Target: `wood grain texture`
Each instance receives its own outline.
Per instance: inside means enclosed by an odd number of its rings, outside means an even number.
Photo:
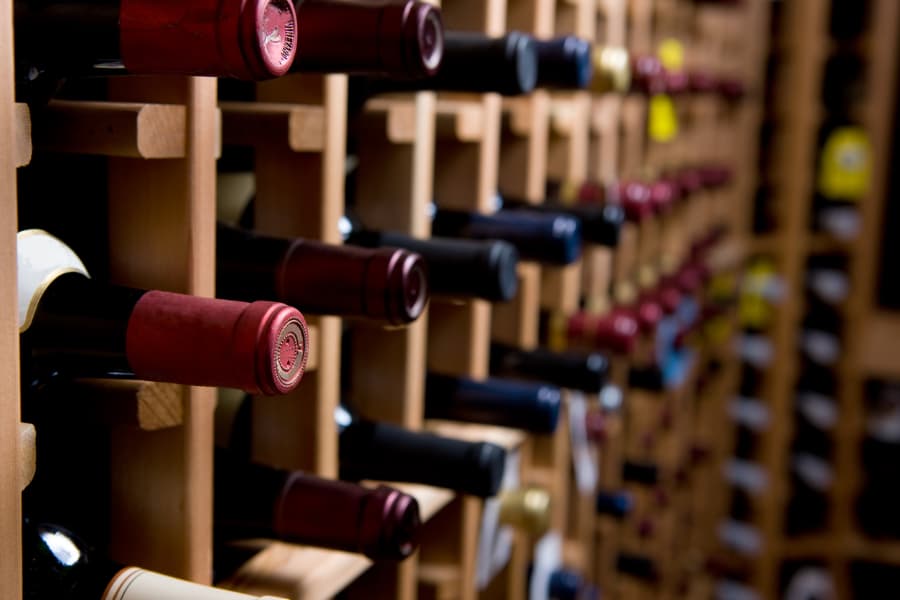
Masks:
[[[356,129],[359,164],[354,211],[368,228],[402,232],[417,237],[425,237],[430,231],[430,221],[425,211],[432,199],[435,133],[435,94],[421,93],[409,97],[385,99],[367,104],[361,125]],[[411,429],[420,429],[424,407],[424,382],[428,315],[427,311],[417,321],[401,329],[387,330],[376,324],[359,324],[353,329],[351,357],[351,404],[367,417],[397,423]]]
[[[18,428],[19,430],[19,442],[18,446],[19,452],[18,462],[19,472],[19,489],[24,490],[30,483],[35,475],[37,463],[36,458],[36,447],[37,437],[34,425],[27,423],[20,423]]]
[[[14,159],[16,167],[23,167],[30,163],[32,155],[32,133],[30,111],[28,105],[21,103],[16,103],[14,110],[15,142]]]
[[[19,599],[22,595],[21,520],[21,505],[19,459],[20,438],[19,434],[20,408],[18,333],[16,303],[16,278],[8,276],[16,271],[16,237],[17,221],[16,150],[17,121],[14,103],[14,81],[12,11],[12,2],[0,2],[0,55],[0,178],[4,183],[0,192],[0,271],[7,275],[0,279],[0,454],[6,458],[0,462],[0,554],[0,598]]]
[[[219,138],[215,80],[171,77],[139,82],[117,81],[110,93],[120,102],[150,101],[183,106],[183,159],[146,161],[132,158],[109,159],[111,277],[117,282],[138,287],[185,292],[208,297],[214,296],[215,164]],[[112,434],[113,507],[111,552],[119,561],[136,563],[199,582],[209,582],[212,560],[212,416],[215,400],[213,388],[187,388],[184,397],[184,426],[149,432],[115,427]]]
[[[285,133],[287,147],[294,152],[322,152],[325,146],[325,108],[320,105],[299,105],[270,102],[223,102],[219,105],[222,112],[223,141],[227,144],[254,146],[260,144],[269,144],[284,139]]]
[[[34,146],[42,151],[62,152],[151,159],[184,158],[186,149],[186,110],[184,105],[131,102],[101,102],[55,100],[33,114],[32,129]]]

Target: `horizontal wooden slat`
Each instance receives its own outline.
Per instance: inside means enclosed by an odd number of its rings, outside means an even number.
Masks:
[[[14,124],[15,128],[15,140],[14,159],[16,168],[24,166],[30,163],[32,155],[32,133],[30,111],[28,106],[23,103],[17,103],[15,106]]]
[[[115,102],[77,101],[54,100],[43,109],[34,111],[32,118],[33,145],[39,150],[150,159],[184,158],[186,124],[185,107],[181,105]]]
[[[900,338],[900,314],[883,312],[874,312],[863,325],[862,340],[859,346],[859,353],[856,358],[858,371],[868,376],[877,377],[900,378],[900,363],[896,352],[897,342]]]
[[[286,143],[288,148],[295,152],[322,152],[325,146],[325,108],[320,105],[301,105],[281,103],[249,102],[221,102],[220,107],[222,114],[223,140],[225,144],[254,146],[259,144]]]
[[[535,108],[532,96],[525,97],[505,98],[502,107],[503,113],[508,116],[509,129],[515,134],[523,137],[528,136],[531,132],[531,127],[533,120],[532,113]]]
[[[520,430],[489,425],[465,423],[435,419],[429,419],[424,422],[424,429],[440,435],[470,441],[482,441],[494,443],[510,450],[516,449],[523,445],[527,437],[526,433]]]
[[[432,600],[455,600],[461,597],[462,570],[458,565],[450,564],[420,564],[417,575],[420,587],[426,588],[426,590],[420,589],[419,596]]]
[[[25,489],[29,484],[33,478],[36,470],[36,431],[34,425],[27,423],[19,423],[19,483],[20,489]]]
[[[400,98],[377,98],[370,101],[366,104],[367,119],[376,116],[384,119],[385,135],[390,142],[397,144],[413,144],[416,140],[416,101],[414,97],[404,97]]]
[[[517,268],[519,287],[517,294],[511,301],[494,304],[491,325],[492,329],[491,334],[492,340],[523,348],[534,348],[538,342],[539,307],[540,297],[540,267],[535,263],[520,262]]]
[[[363,573],[372,565],[372,561],[360,555],[317,548],[259,540],[247,540],[246,545],[263,549],[249,560],[232,576],[222,583],[223,587],[254,594],[275,594],[294,600],[319,600],[333,597]],[[454,498],[454,492],[422,485],[406,484],[389,484],[415,497],[419,505],[421,520],[426,523]],[[369,486],[378,485],[374,481],[364,483]]]
[[[440,139],[455,139],[461,142],[479,142],[484,134],[486,117],[483,103],[479,101],[439,99],[436,108],[436,136]]]
[[[371,566],[372,561],[361,555],[281,543],[269,543],[263,540],[253,540],[246,543],[265,547],[249,560],[232,576],[220,584],[224,587],[249,594],[282,596],[291,600],[325,600],[334,596]]]
[[[183,423],[184,387],[176,384],[133,380],[119,380],[83,379],[72,383],[71,392],[84,400],[80,405],[86,418],[114,425],[134,426],[146,431],[150,431],[179,426]]]

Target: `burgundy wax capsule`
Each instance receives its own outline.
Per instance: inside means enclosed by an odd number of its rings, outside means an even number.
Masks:
[[[634,309],[634,312],[641,332],[647,334],[653,334],[663,317],[663,310],[660,304],[653,299],[646,298],[638,301]]]
[[[665,70],[658,58],[652,55],[641,55],[633,58],[632,63],[632,91],[647,93],[658,93],[665,90]]]
[[[670,209],[674,204],[677,199],[679,191],[672,181],[664,179],[660,179],[650,184],[650,203],[656,213],[662,213]]]
[[[179,2],[154,0],[121,0],[119,13],[120,47],[123,65],[131,73],[169,73],[228,76],[249,80],[266,79],[285,74],[294,60],[296,49],[296,13],[291,0],[192,0]]]
[[[589,441],[596,444],[603,444],[606,440],[608,436],[607,425],[607,418],[600,409],[592,409],[587,412],[585,416],[585,424],[587,436]]]
[[[418,0],[358,2],[343,0],[305,0],[297,4],[298,24],[298,50],[292,71],[337,72],[386,76],[403,79],[417,79],[434,75],[442,64],[444,45],[444,30],[440,8]]]
[[[718,81],[716,77],[707,71],[703,70],[693,70],[688,72],[688,76],[690,91],[697,93],[710,93],[718,90]]]
[[[639,222],[651,216],[654,210],[654,206],[651,197],[651,193],[650,186],[640,182],[633,181],[619,182],[618,191],[619,201],[625,211],[626,217],[633,222]]]
[[[703,188],[703,180],[700,171],[694,168],[683,168],[677,175],[679,184],[682,189],[684,194],[689,195],[699,191]]]
[[[639,327],[636,319],[628,310],[617,308],[601,316],[592,315],[584,311],[580,311],[570,316],[567,322],[567,336],[571,339],[585,342],[594,347],[624,354],[630,353],[634,348]]]
[[[669,315],[673,314],[678,308],[681,302],[682,295],[678,288],[672,283],[667,282],[660,285],[655,291],[653,296],[662,308],[664,314]]]
[[[662,75],[663,83],[663,91],[668,94],[673,95],[678,95],[686,93],[690,90],[690,79],[688,73],[682,70],[675,71],[665,70]]]

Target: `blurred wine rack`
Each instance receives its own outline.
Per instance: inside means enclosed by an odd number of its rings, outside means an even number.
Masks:
[[[557,559],[614,598],[712,597],[715,580],[707,568],[727,499],[716,493],[731,441],[725,418],[738,381],[738,363],[732,354],[733,306],[692,334],[693,359],[682,382],[657,392],[629,387],[630,355],[612,355],[612,380],[622,388],[623,408],[606,416],[602,446],[590,446],[601,489],[629,488],[637,499],[634,513],[621,522],[594,513],[594,489],[585,492],[574,474],[569,414],[580,395],[570,390],[557,432],[549,435],[423,419],[426,371],[485,378],[492,340],[524,348],[561,344],[542,337],[541,322],[562,320],[583,307],[598,319],[622,302],[623,289],[646,287],[690,257],[691,247],[716,227],[726,232],[709,255],[710,283],[693,294],[702,306],[737,277],[745,251],[759,245],[748,237],[755,172],[767,3],[665,0],[452,0],[442,7],[446,27],[497,34],[516,29],[544,37],[574,33],[599,45],[625,46],[635,55],[652,55],[674,39],[684,67],[736,78],[747,91],[734,99],[712,92],[671,95],[678,133],[666,141],[646,139],[654,98],[642,93],[537,91],[523,98],[427,92],[379,97],[348,119],[348,79],[342,75],[296,75],[256,85],[252,101],[218,100],[216,81],[203,78],[146,78],[111,81],[100,100],[53,101],[33,114],[14,102],[11,2],[0,17],[3,80],[0,85],[0,165],[7,169],[0,218],[0,259],[3,272],[0,324],[0,436],[4,489],[0,496],[0,598],[21,598],[21,490],[34,474],[35,444],[52,444],[21,423],[15,296],[16,169],[37,160],[83,155],[105,157],[108,277],[116,283],[212,296],[215,290],[215,225],[228,185],[217,179],[216,160],[231,148],[253,149],[254,226],[265,233],[340,243],[339,222],[345,210],[348,133],[354,141],[356,182],[352,208],[369,227],[401,230],[418,237],[430,236],[429,204],[490,213],[497,190],[537,203],[544,202],[546,181],[614,183],[620,179],[651,180],[665,171],[723,162],[734,174],[727,186],[697,192],[664,215],[627,225],[617,248],[587,245],[580,261],[564,268],[521,262],[519,294],[509,303],[432,301],[426,314],[408,328],[390,330],[328,317],[310,319],[312,356],[301,387],[284,397],[268,398],[253,404],[254,458],[263,462],[336,478],[338,451],[334,409],[345,400],[366,417],[468,439],[494,441],[511,451],[519,483],[540,485],[552,495],[551,529],[560,539]],[[110,427],[110,547],[114,558],[201,582],[212,583],[212,484],[215,390],[140,383],[78,392]],[[480,560],[486,511],[479,500],[423,486],[401,486],[418,497],[425,522],[419,553],[399,564],[374,564],[360,556],[271,542],[220,583],[227,588],[297,599],[333,598],[525,599],[537,535],[516,531],[506,557],[485,578]],[[643,487],[622,480],[624,460],[649,462],[659,468],[659,484]],[[622,552],[650,557],[660,577],[649,580],[616,569]],[[781,272],[799,277],[801,249],[791,246]],[[853,268],[863,273],[873,250],[862,243]],[[341,362],[350,365],[352,389],[341,390]],[[886,45],[891,39],[882,20],[871,42]],[[888,95],[871,93],[873,117]],[[778,330],[782,347],[792,340],[787,323]],[[857,335],[884,336],[882,328],[862,327]],[[873,353],[870,372],[879,371],[881,354]],[[647,334],[638,343],[646,351],[654,343]],[[803,239],[784,229],[785,243]],[[872,230],[877,216],[867,215],[864,226]],[[852,472],[850,449],[841,468]],[[807,29],[820,21],[798,18]],[[774,515],[764,525],[774,536]],[[810,32],[794,48],[804,51]]]
[[[723,581],[748,585],[761,598],[787,597],[805,585],[837,598],[867,597],[859,563],[895,563],[897,543],[869,536],[860,530],[858,501],[866,471],[862,451],[872,396],[869,379],[896,380],[900,365],[887,337],[898,331],[897,315],[877,306],[877,276],[896,94],[898,6],[891,2],[874,0],[866,2],[784,2],[772,4],[765,115],[761,122],[760,184],[755,203],[742,322],[746,336],[769,346],[767,359],[743,371],[742,400],[759,401],[766,417],[754,424],[748,414],[738,420],[745,436],[733,446],[738,458],[761,469],[762,485],[736,493],[730,512],[757,540],[749,545],[722,540],[730,559]],[[858,164],[839,162],[835,152],[862,158]],[[857,136],[841,148],[835,133]],[[887,580],[897,582],[897,570]]]

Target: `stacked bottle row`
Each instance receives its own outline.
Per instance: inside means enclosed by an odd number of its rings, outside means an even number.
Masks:
[[[754,202],[752,255],[748,262],[741,300],[742,341],[739,347],[744,365],[740,392],[731,405],[736,431],[733,459],[727,477],[732,485],[730,517],[720,539],[731,552],[720,570],[722,597],[800,597],[811,594],[839,597],[865,597],[859,577],[870,569],[866,543],[857,531],[884,531],[870,508],[884,476],[859,459],[872,456],[870,430],[859,432],[862,422],[874,423],[878,417],[863,414],[862,407],[876,404],[874,388],[864,389],[860,360],[869,299],[862,262],[879,184],[873,151],[879,117],[873,110],[877,75],[894,58],[881,55],[877,39],[888,34],[880,23],[888,7],[878,2],[834,2],[826,4],[772,5],[770,54],[767,62],[766,105],[759,159],[761,181]]]
[[[344,593],[395,596],[453,590],[462,598],[488,592],[504,567],[521,588],[531,548],[519,539],[505,562],[503,523],[535,535],[548,528],[547,492],[525,487],[548,459],[571,463],[577,449],[594,455],[599,437],[610,445],[619,419],[625,420],[625,463],[609,462],[634,489],[636,537],[658,540],[613,548],[614,570],[653,582],[673,554],[675,510],[653,523],[653,507],[682,475],[691,450],[680,413],[693,402],[691,354],[711,312],[700,292],[729,233],[722,218],[734,168],[712,155],[678,154],[653,159],[652,140],[638,166],[593,183],[570,176],[569,165],[588,160],[574,152],[547,178],[549,200],[499,189],[503,208],[495,213],[490,150],[501,130],[499,96],[552,88],[584,88],[595,22],[577,37],[546,41],[547,24],[535,23],[535,37],[510,32],[490,13],[410,2],[380,6],[272,2],[209,19],[194,13],[191,37],[169,26],[186,17],[150,7],[81,11],[69,4],[15,5],[17,93],[32,104],[34,157],[19,174],[19,245],[22,417],[39,429],[38,474],[24,495],[25,597],[120,597],[116,582],[136,576],[87,553],[68,564],[79,541],[58,522],[86,535],[88,544],[120,561],[248,593],[298,597],[335,593],[375,561],[380,561]],[[597,43],[594,98],[625,92],[646,107],[664,96],[682,111],[698,96],[727,107],[739,103],[744,90],[731,69],[716,77],[664,65],[636,43],[635,58]],[[535,563],[528,580],[555,597],[588,587],[547,566],[565,564],[558,555]],[[600,495],[582,481],[579,494],[553,496],[565,506],[583,495],[602,514],[625,513],[615,478]],[[250,84],[220,79],[218,103],[213,80],[84,78],[96,75],[207,75],[273,82]],[[97,44],[69,53],[72,17],[96,33]],[[20,32],[60,22],[54,45],[37,48]],[[591,548],[582,548],[581,577],[612,591],[617,583],[592,574]],[[328,560],[338,572],[339,588],[310,588]],[[575,110],[586,92],[553,92],[552,105]],[[604,274],[587,256],[608,260],[608,284],[580,293],[580,279],[596,283]],[[185,585],[143,574],[138,577],[185,597]],[[525,434],[474,427],[459,431],[449,421],[502,425]],[[528,317],[535,340],[554,352],[528,354]],[[511,307],[526,316],[511,329],[500,315]],[[343,551],[349,554],[306,554],[294,543]],[[564,311],[566,285],[585,309]],[[646,131],[625,128],[622,143],[642,142]],[[364,479],[429,485],[359,486]],[[553,445],[568,434],[574,439],[571,453]],[[563,346],[582,347],[573,358],[557,355]],[[594,442],[574,446],[580,428]],[[591,129],[576,120],[568,135]],[[260,536],[287,544],[246,542]],[[40,578],[54,567],[65,577]]]

